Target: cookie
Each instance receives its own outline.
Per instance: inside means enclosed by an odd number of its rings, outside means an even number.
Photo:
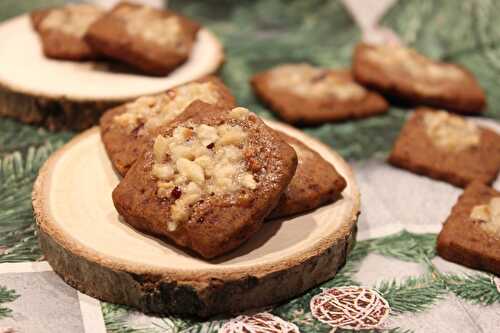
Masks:
[[[421,108],[416,110],[404,126],[394,146],[389,158],[389,162],[394,165],[436,179],[442,180],[458,186],[463,187],[475,180],[488,184],[495,179],[500,168],[500,135],[493,131],[478,125],[462,117],[445,112],[425,108]]]
[[[149,138],[150,133],[159,127],[167,124],[180,114],[194,101],[198,99],[204,102],[222,107],[235,107],[235,100],[228,88],[216,77],[210,76],[205,78],[183,85],[156,96],[142,97],[130,103],[116,107],[106,112],[100,119],[101,137],[111,162],[120,175],[124,175],[141,154],[144,144]]]
[[[284,120],[289,123],[296,124],[319,124],[327,122],[339,121],[352,118],[362,118],[385,113],[388,109],[388,104],[379,94],[369,91],[355,82],[348,70],[340,70],[324,69],[302,63],[300,64],[287,64],[278,66],[265,72],[259,73],[252,77],[251,82],[255,94]]]
[[[85,39],[92,47],[110,58],[124,62],[147,74],[159,76],[165,75],[186,61],[189,56],[199,28],[198,24],[182,16],[167,10],[154,9],[150,7],[125,2],[117,5],[108,13],[92,24],[88,30]]]
[[[500,276],[500,192],[478,182],[474,182],[467,187],[454,206],[437,239],[437,251],[440,256],[451,261],[471,268],[485,270]]]
[[[33,28],[39,34],[45,56],[56,59],[80,61],[85,60],[90,60],[98,58],[97,54],[84,39],[85,34],[90,25],[100,18],[104,13],[100,8],[89,4],[70,4],[65,6],[50,9],[35,11],[30,15]]]
[[[118,211],[130,225],[149,234],[167,237],[179,245],[193,250],[205,258],[212,258],[228,252],[242,244],[260,229],[263,220],[275,206],[295,173],[297,159],[296,152],[254,114],[243,108],[221,108],[196,100],[174,123],[159,129],[148,143],[148,148],[133,166],[113,192],[113,201]]]
[[[282,132],[278,132],[279,136],[295,150],[298,158],[298,162],[296,172],[284,193],[281,197],[277,206],[267,218],[270,219],[303,213],[334,201],[340,197],[342,192],[347,184],[344,178],[336,171],[335,167],[325,160],[316,152],[298,140]]]
[[[353,74],[356,80],[362,84],[379,91],[384,94],[414,105],[423,105],[452,110],[459,113],[477,113],[484,110],[486,103],[485,94],[473,74],[461,66],[432,60],[412,49],[394,45],[378,46],[364,43],[360,43],[355,50],[353,58]]]

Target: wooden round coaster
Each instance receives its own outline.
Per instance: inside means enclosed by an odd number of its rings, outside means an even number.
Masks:
[[[81,134],[53,154],[40,171],[33,193],[33,203],[41,246],[45,256],[53,268],[66,282],[84,293],[106,301],[134,306],[145,312],[188,314],[204,317],[223,313],[227,314],[269,305],[291,298],[333,277],[343,264],[355,238],[357,217],[360,209],[360,194],[351,169],[341,157],[327,146],[301,132],[286,125],[268,121],[270,126],[297,138],[318,152],[346,178],[348,184],[338,201],[306,214],[266,223],[260,232],[238,249],[220,258],[209,261],[196,257],[169,243],[139,232],[128,225],[120,218],[113,205],[111,194],[120,177],[114,172],[101,141],[98,128],[92,128]]]
[[[48,59],[43,55],[39,38],[32,28],[28,14],[0,23],[0,115],[12,117],[27,123],[42,124],[52,129],[84,129],[96,124],[102,112],[111,107],[140,96],[159,93],[173,87],[199,78],[215,72],[223,62],[224,56],[222,45],[212,33],[205,29],[200,30],[189,60],[167,76],[158,78],[127,72],[115,64],[91,62],[76,62]]]

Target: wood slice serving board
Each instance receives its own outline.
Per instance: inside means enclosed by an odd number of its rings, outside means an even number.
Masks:
[[[204,317],[216,314],[226,314],[269,305],[291,298],[333,277],[343,264],[355,238],[357,219],[360,207],[360,194],[350,167],[339,155],[323,144],[300,131],[276,122],[267,122],[270,126],[299,139],[321,154],[346,178],[348,185],[338,201],[304,215],[267,222],[259,233],[241,247],[229,254],[211,261],[200,259],[169,243],[141,233],[123,222],[113,206],[111,192],[120,180],[112,168],[100,139],[99,128],[93,128],[85,131],[52,155],[41,170],[33,190],[33,203],[41,246],[45,256],[55,271],[70,285],[87,294],[106,301],[134,306],[145,312],[187,314]]]
[[[205,29],[200,30],[191,54],[187,62],[165,77],[152,77],[131,73],[108,63],[84,62],[76,62],[48,59],[43,55],[40,41],[31,26],[29,16],[23,15],[0,24],[0,115],[16,118],[26,123],[41,124],[51,129],[84,129],[96,124],[102,112],[111,107],[140,96],[159,93],[180,84],[191,81],[215,72],[223,62],[224,56],[222,45],[212,33]]]

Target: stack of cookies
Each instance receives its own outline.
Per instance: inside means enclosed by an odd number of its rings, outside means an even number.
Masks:
[[[109,157],[116,170],[123,178],[112,194],[115,207],[128,224],[149,234],[168,238],[180,246],[193,250],[204,258],[212,258],[228,252],[242,244],[260,229],[264,220],[301,213],[336,200],[346,186],[346,181],[331,164],[301,142],[269,127],[255,114],[244,108],[236,106],[234,98],[221,81],[214,77],[208,77],[178,87],[156,96],[148,96],[107,111],[101,119],[101,135]]]
[[[189,19],[171,11],[158,9],[130,3],[122,2],[108,12],[89,4],[72,4],[61,7],[37,11],[31,14],[32,25],[40,37],[44,54],[52,59],[79,61],[85,60],[108,59],[129,65],[134,69],[149,75],[162,76],[167,74],[182,64],[188,59],[200,26]]]

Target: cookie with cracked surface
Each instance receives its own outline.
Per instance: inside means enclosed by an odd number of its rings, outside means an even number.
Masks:
[[[500,135],[492,130],[482,127],[463,117],[446,112],[425,108],[418,108],[406,123],[401,131],[389,157],[389,162],[394,165],[432,178],[445,181],[460,187],[464,187],[475,180],[488,184],[492,182],[496,177],[500,168]]]
[[[354,118],[362,118],[385,113],[388,109],[388,105],[384,98],[377,93],[368,90],[354,81],[351,74],[348,70],[341,70],[325,69],[303,63],[299,64],[284,64],[252,76],[251,83],[255,94],[284,120],[289,123],[296,124],[318,124]]]
[[[436,61],[429,58],[412,49],[394,45],[376,45],[361,43],[355,49],[352,68],[355,79],[362,84],[377,90],[386,95],[397,98],[413,105],[423,105],[451,110],[458,113],[479,113],[485,108],[486,102],[485,94],[473,74],[461,66],[454,64]]]
[[[149,136],[154,130],[171,122],[185,110],[193,101],[198,100],[221,107],[235,107],[235,100],[230,91],[217,77],[210,76],[177,87],[157,96],[142,97],[132,102],[116,107],[104,113],[100,120],[101,136],[108,155],[115,169],[123,176],[141,154],[146,141],[149,140]]]
[[[294,175],[297,163],[297,156],[294,150],[254,114],[243,108],[222,108],[196,101],[173,123],[159,129],[147,144],[148,148],[133,166],[113,192],[113,201],[118,211],[130,225],[149,234],[167,237],[179,245],[193,250],[205,258],[212,258],[228,252],[242,244],[260,229],[264,219],[276,205]]]
[[[91,25],[85,36],[85,40],[96,50],[110,58],[126,63],[147,74],[158,76],[164,76],[182,64],[188,59],[200,26],[187,18],[168,10],[162,10],[132,3],[122,2],[117,5],[109,12]]]

